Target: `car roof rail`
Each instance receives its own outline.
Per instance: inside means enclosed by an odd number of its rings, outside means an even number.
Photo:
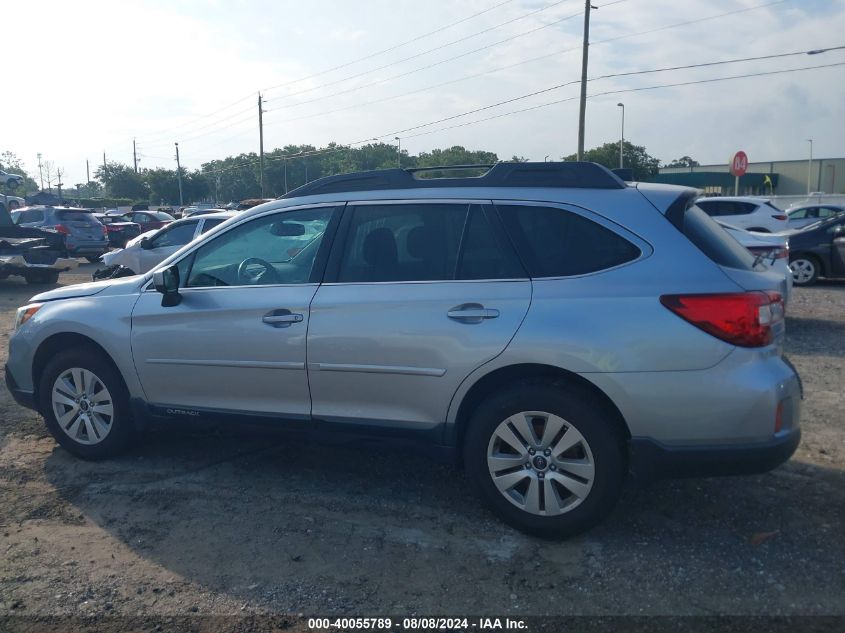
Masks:
[[[624,189],[627,184],[604,166],[595,163],[574,162],[500,162],[495,164],[446,166],[418,168],[377,170],[328,176],[321,178],[297,188],[279,198],[283,199],[314,195],[349,192],[379,190],[466,187],[514,187]],[[485,173],[476,176],[431,178],[419,176],[426,172],[443,172],[473,170],[486,169]]]

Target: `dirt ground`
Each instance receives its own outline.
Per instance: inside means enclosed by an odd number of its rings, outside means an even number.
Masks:
[[[209,614],[501,614],[524,615],[557,614],[845,614],[845,406],[845,282],[823,282],[813,288],[796,290],[788,312],[787,352],[804,378],[803,442],[791,462],[763,476],[661,482],[629,488],[611,518],[588,534],[565,542],[542,541],[515,532],[491,516],[467,490],[462,472],[410,452],[374,445],[317,445],[266,430],[198,426],[151,433],[123,459],[86,464],[56,446],[37,415],[16,405],[4,387],[0,387],[0,614],[73,615],[119,614],[141,616]],[[16,309],[34,290],[14,278],[0,282],[0,330],[7,339]],[[61,275],[61,285],[88,281],[94,265]],[[0,346],[0,363],[5,359],[6,344]]]

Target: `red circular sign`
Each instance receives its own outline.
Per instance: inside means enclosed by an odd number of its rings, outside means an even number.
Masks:
[[[731,160],[730,165],[730,173],[737,177],[745,175],[748,165],[748,157],[744,151],[738,151]]]

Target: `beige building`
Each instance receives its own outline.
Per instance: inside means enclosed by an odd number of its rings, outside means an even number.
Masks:
[[[823,192],[827,194],[845,194],[845,158],[824,158],[824,159],[759,162],[749,163],[746,175],[740,178],[739,187],[739,195],[807,195],[809,176],[809,192]],[[661,168],[658,175],[651,181],[692,186],[702,189],[709,195],[734,195],[735,178],[729,172],[729,164],[725,164],[703,165],[697,167]]]

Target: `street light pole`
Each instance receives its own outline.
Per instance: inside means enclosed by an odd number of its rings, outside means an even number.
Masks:
[[[260,164],[260,182],[261,198],[265,198],[265,179],[263,130],[263,102],[261,92],[258,95],[258,112],[259,134]]]
[[[620,102],[616,105],[622,108],[621,136],[620,139],[619,160],[619,164],[620,170],[624,168],[623,152],[624,144],[624,136],[625,114],[625,104]]]
[[[182,186],[181,171],[179,151],[179,145],[177,141],[175,144],[176,152],[177,172],[177,176],[179,192],[179,203],[180,207],[184,206],[183,199],[183,191]]]
[[[807,177],[807,193],[808,195],[812,192],[811,185],[811,176],[813,156],[813,139],[807,139],[809,146],[808,172]]]
[[[397,150],[397,164],[400,169],[401,167],[401,138],[397,136],[393,139],[398,141]]]

